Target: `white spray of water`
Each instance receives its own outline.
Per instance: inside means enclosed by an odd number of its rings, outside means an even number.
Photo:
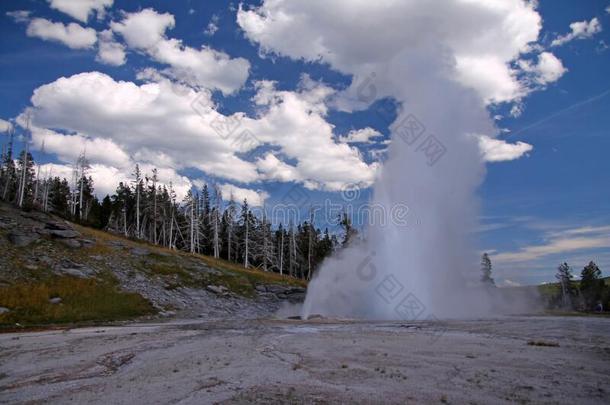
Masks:
[[[444,61],[442,51],[436,59],[427,51],[424,55],[412,50],[407,57],[397,58],[387,66],[387,74],[420,79],[392,89],[392,95],[402,106],[397,118],[390,127],[392,140],[382,172],[374,187],[372,206],[382,205],[388,215],[396,204],[404,204],[409,207],[406,225],[391,219],[388,224],[373,223],[368,227],[366,242],[357,242],[324,263],[314,280],[310,283],[302,314],[304,319],[313,314],[337,317],[404,320],[485,316],[524,310],[524,301],[480,283],[480,258],[472,238],[477,225],[478,204],[476,191],[484,176],[485,168],[474,134],[494,133],[494,126],[484,103],[475,92],[450,79],[451,69]],[[375,77],[384,80],[377,72]]]
[[[396,96],[403,101],[402,111],[392,126],[392,141],[387,162],[374,189],[373,205],[382,205],[389,214],[394,204],[401,203],[409,207],[406,225],[391,220],[386,225],[372,223],[367,233],[367,241],[350,247],[324,264],[318,275],[310,284],[303,315],[320,313],[325,315],[390,319],[420,317],[426,313],[438,316],[457,316],[472,312],[478,302],[471,302],[472,292],[464,287],[477,281],[477,256],[470,242],[477,211],[475,191],[482,178],[484,168],[473,133],[489,133],[492,127],[481,101],[473,94],[430,70],[434,65],[427,67],[427,80],[411,84]],[[411,69],[411,66],[395,66],[396,69]]]
[[[304,317],[313,314],[383,319],[471,316],[487,314],[497,305],[487,289],[476,287],[480,278],[479,259],[472,238],[478,211],[476,190],[483,178],[485,169],[473,134],[492,134],[496,132],[486,106],[489,101],[505,101],[518,99],[527,93],[527,80],[520,80],[520,67],[529,65],[512,63],[531,51],[530,43],[537,40],[542,23],[534,1],[516,0],[379,1],[371,2],[349,0],[293,2],[266,0],[256,9],[238,11],[238,22],[250,40],[259,43],[262,51],[314,62],[321,61],[340,72],[355,76],[351,87],[336,100],[335,107],[348,111],[365,108],[385,97],[393,98],[403,107],[392,125],[389,155],[374,189],[372,206],[382,205],[388,214],[396,204],[406,204],[410,209],[406,226],[396,223],[383,226],[376,224],[367,229],[367,241],[343,250],[324,264],[310,284],[303,310]],[[420,138],[409,132],[411,115],[426,128]]]

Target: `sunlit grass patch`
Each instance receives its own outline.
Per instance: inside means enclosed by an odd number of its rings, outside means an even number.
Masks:
[[[188,287],[197,285],[193,276],[191,273],[176,263],[161,261],[155,261],[153,262],[145,263],[141,265],[144,272],[165,277],[170,277],[177,278],[182,286]]]
[[[191,281],[188,270],[176,268],[172,268],[171,263],[175,263],[179,258],[188,257],[201,261],[210,267],[237,276],[244,276],[253,284],[263,283],[266,284],[281,284],[302,287],[307,287],[306,281],[279,274],[274,272],[265,272],[260,269],[247,269],[239,264],[199,254],[193,254],[186,252],[174,250],[152,244],[123,237],[123,236],[76,225],[74,227],[86,237],[91,237],[103,242],[119,240],[123,242],[128,249],[120,253],[114,252],[112,254],[129,255],[129,248],[137,247],[143,247],[151,251],[151,256],[155,261],[163,263],[160,266],[150,269],[152,272],[163,275],[170,275],[174,274],[182,277],[186,277],[186,281]]]
[[[202,261],[210,266],[210,267],[222,270],[226,270],[243,275],[252,281],[257,283],[274,284],[284,284],[301,287],[306,287],[307,285],[306,281],[282,275],[272,272],[265,272],[259,269],[247,269],[237,264],[221,259],[216,259],[211,257],[200,255],[196,255],[196,257],[202,259]]]
[[[154,313],[154,309],[150,303],[137,293],[120,292],[112,282],[90,279],[84,279],[65,276],[53,276],[43,281],[20,282],[9,286],[0,288],[0,306],[8,308],[10,312],[0,315],[0,327],[11,326],[17,323],[25,326],[30,325],[60,323],[72,323],[88,321],[107,321],[127,319]],[[54,304],[49,301],[56,297],[61,298],[61,303]]]

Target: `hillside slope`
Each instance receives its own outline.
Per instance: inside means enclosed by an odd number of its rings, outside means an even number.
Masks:
[[[305,284],[299,280],[257,270],[246,270],[232,263],[200,255],[192,255],[130,240],[104,232],[76,225],[53,216],[38,212],[24,212],[2,203],[0,212],[0,329],[55,323],[74,323],[125,320],[137,317],[199,317],[210,318],[267,316],[275,311],[285,302],[297,303],[304,298]]]

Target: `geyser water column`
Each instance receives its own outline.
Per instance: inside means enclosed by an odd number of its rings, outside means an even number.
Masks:
[[[405,63],[389,65],[389,74],[417,77],[415,71],[424,72],[417,82],[406,83],[393,94],[402,107],[396,120],[390,125],[391,141],[388,158],[374,187],[372,206],[383,206],[387,221],[373,221],[366,232],[368,240],[349,247],[324,263],[310,284],[303,310],[304,318],[316,313],[328,316],[379,319],[417,319],[481,315],[491,306],[485,300],[486,294],[475,287],[479,277],[478,256],[470,240],[475,226],[478,209],[475,192],[483,176],[484,168],[474,133],[491,133],[493,128],[483,103],[477,95],[448,78],[448,70],[438,59],[422,58],[401,58]],[[392,218],[393,208],[398,204],[407,206],[409,210],[405,221]]]
[[[444,1],[390,0],[367,1],[337,0],[331,2],[322,0],[297,1],[265,0],[257,7],[238,10],[237,21],[249,40],[260,45],[260,51],[314,63],[322,62],[332,69],[353,77],[351,87],[335,100],[334,107],[348,111],[367,109],[376,101],[390,96],[403,107],[392,126],[389,156],[375,185],[372,204],[381,204],[389,217],[393,204],[406,204],[410,209],[406,224],[374,224],[367,231],[367,242],[343,250],[323,264],[310,284],[303,310],[305,316],[317,313],[328,315],[394,319],[476,315],[490,307],[470,282],[479,279],[478,255],[469,240],[476,224],[477,206],[475,191],[483,176],[484,168],[473,134],[495,135],[496,131],[486,108],[487,103],[519,100],[527,94],[536,80],[532,54],[541,52],[531,45],[538,39],[542,23],[535,1],[517,0],[448,0]],[[410,115],[426,129],[422,135],[410,133]],[[360,97],[358,89],[366,78],[372,78],[366,97]],[[442,147],[443,155],[434,157],[434,145]]]

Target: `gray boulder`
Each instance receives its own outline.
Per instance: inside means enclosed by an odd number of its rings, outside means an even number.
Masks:
[[[85,239],[79,239],[79,241],[82,245],[84,247],[91,247],[95,245],[95,240]]]
[[[136,247],[131,250],[131,254],[138,256],[146,256],[150,254],[151,253],[150,250],[146,249],[147,248]]]
[[[218,295],[227,295],[229,290],[225,287],[224,286],[208,285],[206,288],[207,290],[212,292]]]
[[[56,238],[69,239],[75,238],[80,236],[80,233],[77,232],[69,229],[61,230],[54,229],[49,231],[49,234]]]
[[[83,264],[74,262],[68,259],[64,259],[54,267],[54,271],[59,274],[68,275],[81,278],[86,278],[95,276],[96,272],[94,269],[87,267]]]
[[[39,239],[39,235],[35,233],[30,233],[23,231],[16,231],[9,233],[8,238],[10,242],[16,246],[21,247],[26,246]]]
[[[46,214],[36,211],[22,211],[20,214],[22,217],[30,219],[35,221],[42,222],[46,221],[48,218]]]
[[[14,227],[15,226],[15,222],[5,218],[1,218],[3,219],[0,219],[0,229],[10,229]]]
[[[45,228],[51,230],[73,230],[73,229],[70,225],[65,222],[57,221],[49,221],[45,223]]]
[[[86,271],[73,268],[63,268],[59,270],[61,273],[75,277],[82,278],[88,278],[88,273],[91,271]]]
[[[8,308],[4,307],[0,307],[0,315],[10,312],[10,310]]]
[[[59,297],[54,297],[49,299],[49,303],[56,305],[54,304],[60,304],[62,301],[63,300]]]
[[[74,239],[60,239],[60,242],[67,246],[71,248],[79,248],[83,246],[81,244],[78,240]]]
[[[121,249],[125,247],[125,243],[123,241],[119,240],[111,240],[106,242],[107,245],[114,248]]]

